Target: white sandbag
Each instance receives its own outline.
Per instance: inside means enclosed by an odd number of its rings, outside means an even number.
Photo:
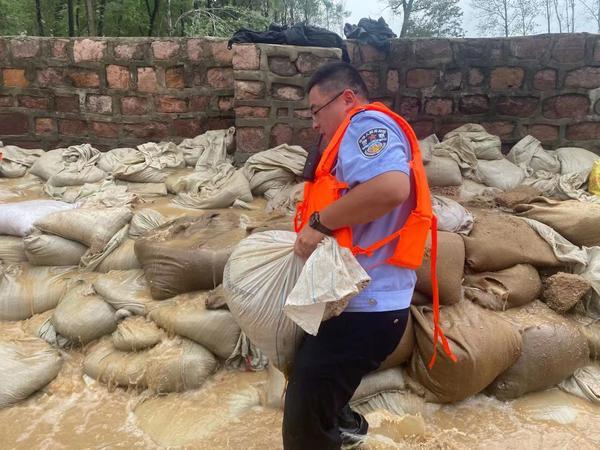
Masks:
[[[118,246],[107,255],[102,260],[93,270],[103,273],[106,273],[113,270],[129,270],[140,269],[141,265],[136,256],[134,248],[136,240],[128,238],[123,238],[122,242],[120,242]]]
[[[0,176],[10,178],[16,178],[21,177],[26,174],[27,169],[31,167],[38,158],[44,154],[44,150],[40,149],[26,149],[11,145],[2,146],[0,142],[0,153],[2,153],[2,157],[0,160]]]
[[[504,191],[513,189],[520,184],[525,179],[525,171],[506,159],[501,159],[499,160],[487,161],[481,160],[478,164],[478,175],[484,184],[488,186],[498,188]]]
[[[494,198],[503,191],[497,188],[490,187],[469,179],[464,179],[459,191],[459,200],[462,202],[476,202],[481,201],[485,203],[489,202],[493,202]]]
[[[86,183],[81,186],[67,187],[56,187],[46,184],[44,187],[44,193],[56,200],[60,200],[69,203],[76,203],[82,207],[114,207],[130,205],[136,201],[138,197],[135,193],[129,192],[127,186],[123,185],[117,185],[111,180],[107,180],[97,183]]]
[[[293,214],[296,209],[297,204],[303,199],[304,193],[304,182],[296,184],[291,184],[285,187],[278,192],[271,198],[268,201],[265,209],[268,213],[275,212],[285,214]]]
[[[66,290],[69,278],[74,275],[74,267],[34,267],[24,264],[20,265],[0,266],[0,320],[14,321],[27,319],[33,315],[54,308]]]
[[[556,155],[561,165],[560,173],[562,174],[579,173],[584,180],[587,181],[593,165],[596,161],[600,160],[600,156],[583,148],[571,147],[562,147],[556,150]]]
[[[347,290],[359,289],[365,277],[359,277],[359,286],[338,286],[339,275],[358,272],[339,266],[348,263],[350,256],[342,256],[347,250],[339,247],[335,241],[328,239],[321,243],[306,262],[292,251],[297,234],[292,232],[270,231],[254,234],[241,241],[234,250],[225,268],[223,285],[227,299],[228,306],[241,328],[248,336],[269,358],[274,365],[285,372],[289,370],[295,351],[301,340],[303,333],[302,329],[284,313],[285,301],[298,283],[298,288],[305,291],[304,302],[312,297],[306,287],[314,283],[313,287],[330,288],[330,292],[320,290],[319,296],[314,299],[332,298],[334,293],[340,292],[344,295]],[[321,306],[309,323],[319,322],[341,312],[342,302],[333,301],[326,304],[324,317]],[[330,261],[326,271],[314,272],[310,269],[316,264],[322,265],[320,261]],[[299,320],[298,307],[293,314],[295,319]],[[326,277],[329,283],[324,283],[323,277]],[[308,279],[300,280],[301,275]],[[332,273],[332,268],[339,269]],[[304,317],[301,322],[306,323]]]
[[[158,227],[168,221],[160,212],[149,208],[145,208],[136,212],[133,216],[130,224],[129,233],[129,237],[135,239],[148,231]]]
[[[32,200],[28,201],[0,204],[0,234],[5,235],[24,236],[31,231],[33,225],[36,221],[44,218],[50,214],[59,211],[74,209],[75,205],[53,200]]]
[[[24,246],[26,257],[30,264],[38,266],[77,266],[88,248],[84,244],[55,235],[42,233],[38,230],[34,229],[35,230],[22,239]]]
[[[558,387],[562,390],[571,394],[590,401],[591,403],[600,404],[600,366],[596,365],[590,365],[576,370],[573,375],[559,384]]]
[[[153,347],[157,344],[165,337],[164,332],[157,327],[155,323],[142,317],[129,317],[119,323],[116,330],[112,333],[112,340],[116,349],[122,351],[138,351]]]
[[[53,348],[41,339],[33,338],[21,338],[17,340],[4,340],[0,341],[0,387],[0,409],[23,400],[49,383],[58,375],[62,365],[62,359],[57,350]]]
[[[457,202],[448,198],[436,195],[432,195],[432,205],[434,214],[438,217],[438,230],[468,235],[473,228],[474,220],[473,215],[461,205]]]
[[[61,148],[53,150],[47,151],[38,158],[32,166],[30,170],[30,173],[39,177],[44,180],[48,180],[53,175],[64,169],[63,152],[67,149]]]
[[[428,165],[433,155],[433,147],[440,142],[436,134],[432,134],[425,138],[426,139],[419,140],[419,147],[423,164]]]
[[[27,261],[27,257],[25,253],[25,246],[22,238],[15,236],[0,236],[0,263],[7,264],[13,264]]]
[[[153,302],[149,287],[144,276],[143,270],[114,270],[102,275],[101,275],[93,282],[94,290],[108,303],[116,310],[124,309],[136,315],[145,315],[149,312],[149,307]]]
[[[425,167],[425,169],[429,185],[433,187],[458,186],[462,184],[462,177],[460,169],[456,161],[448,157],[432,156],[431,160]]]
[[[195,166],[200,156],[204,154],[204,158],[210,155],[216,155],[220,158],[228,153],[231,153],[235,147],[235,127],[231,127],[227,129],[217,130],[210,130],[201,135],[188,139],[184,139],[178,146],[182,153],[185,161],[188,166]]]
[[[25,321],[24,326],[25,331],[32,335],[42,339],[54,347],[61,348],[69,348],[72,346],[72,342],[68,339],[56,332],[54,326],[51,321],[52,316],[54,313],[54,309],[52,309],[33,316]]]
[[[525,170],[538,171],[544,171],[555,174],[560,172],[561,164],[555,154],[544,150],[539,140],[532,136],[528,135],[515,144],[507,155],[506,158],[511,162]]]
[[[106,178],[107,173],[96,166],[97,162],[100,157],[100,152],[87,143],[80,145],[73,145],[61,151],[61,160],[55,168],[59,168],[59,170],[51,174],[47,179],[47,184],[50,186],[62,187],[69,186],[79,186],[88,183],[93,183],[98,182]],[[35,164],[42,163],[43,156]]]
[[[501,150],[501,141],[499,137],[488,133],[482,125],[470,123],[461,126],[449,132],[444,136],[443,141],[451,140],[454,136],[460,136],[468,142],[474,153],[477,159],[484,160],[498,160],[503,158]]]
[[[75,342],[84,345],[104,335],[112,333],[117,328],[117,317],[112,306],[95,293],[90,283],[79,279],[70,286],[68,291],[61,299],[53,315],[51,320],[57,332]]]

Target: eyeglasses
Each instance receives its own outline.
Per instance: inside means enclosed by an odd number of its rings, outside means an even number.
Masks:
[[[333,102],[339,97],[347,90],[345,89],[343,90],[337,94],[326,103],[315,110],[311,110],[311,115],[312,113],[313,118],[322,110]],[[351,91],[354,92],[356,95],[356,91]]]

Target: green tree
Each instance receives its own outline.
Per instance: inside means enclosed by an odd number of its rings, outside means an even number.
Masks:
[[[403,20],[402,27],[399,33],[400,37],[456,37],[465,35],[462,26],[462,10],[458,4],[460,0],[388,0],[388,5],[394,14],[401,15]]]

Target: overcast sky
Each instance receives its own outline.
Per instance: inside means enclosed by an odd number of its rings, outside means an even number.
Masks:
[[[370,17],[377,20],[382,15],[395,34],[399,34],[401,27],[401,21],[399,17],[394,17],[386,6],[387,2],[384,0],[345,0],[347,10],[351,11],[351,15],[346,21],[355,25],[362,17]],[[463,26],[467,37],[473,37],[477,36],[475,18],[469,7],[471,0],[460,0],[459,3],[463,11]],[[590,23],[584,23],[582,18],[578,24],[576,21],[576,31],[582,31],[595,32],[595,27]],[[538,33],[545,33],[545,27],[541,26]],[[581,12],[576,17],[582,17]]]

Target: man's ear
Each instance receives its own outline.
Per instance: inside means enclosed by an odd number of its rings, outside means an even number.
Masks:
[[[355,93],[350,89],[346,89],[343,94],[342,97],[344,102],[346,106],[350,108],[350,109],[356,105],[357,101],[357,99]]]

